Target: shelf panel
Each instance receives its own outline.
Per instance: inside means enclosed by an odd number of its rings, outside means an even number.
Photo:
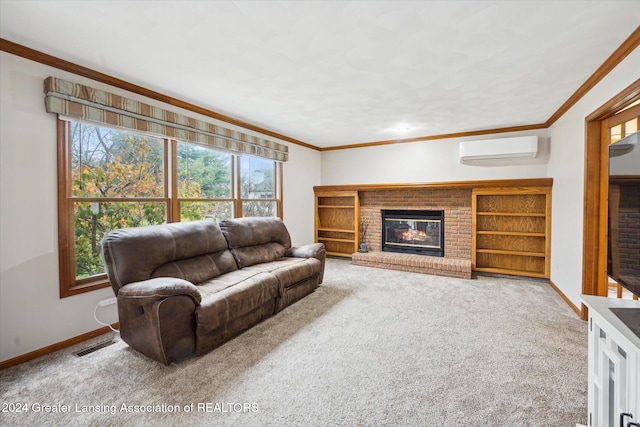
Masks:
[[[351,253],[347,253],[337,252],[327,251],[326,254],[330,256],[346,257],[351,258],[352,256],[352,254]]]
[[[536,237],[546,237],[545,233],[541,232],[526,232],[504,231],[493,231],[481,230],[483,231],[478,230],[475,234],[482,235],[490,235],[513,236]]]
[[[545,258],[545,253],[533,252],[512,251],[510,250],[488,249],[476,249],[476,253],[498,254],[502,255],[521,256],[536,257],[540,257]]]
[[[528,194],[514,189],[511,193],[502,192],[494,194],[475,194],[476,206],[476,212],[481,213],[516,214],[518,215],[525,214],[529,216],[543,214],[544,217],[546,210],[546,194]]]
[[[329,237],[318,237],[318,240],[321,241],[326,241],[341,242],[354,244],[356,240],[350,239],[333,238]]]
[[[504,251],[495,249],[490,249],[485,251],[479,250],[475,250],[474,269],[489,272],[507,274],[528,275],[535,277],[545,277],[546,270],[546,257],[536,252],[531,255],[525,252]]]
[[[318,227],[317,230],[320,231],[330,232],[349,233],[354,234],[355,232],[355,230],[351,229],[344,229],[332,228],[322,227]]]
[[[475,245],[475,249],[480,250],[497,250],[518,252],[531,253],[545,253],[547,246],[547,240],[544,234],[528,232],[476,232]]]
[[[318,208],[322,208],[339,209],[355,209],[355,207],[351,205],[318,205]]]
[[[545,216],[508,216],[486,215],[476,215],[475,228],[475,232],[482,232],[486,231],[493,232],[519,232],[540,233],[545,234],[546,222]]]
[[[473,271],[501,274],[517,275],[522,276],[541,278],[548,278],[544,273],[538,272],[521,270],[507,269],[498,268],[482,267],[473,268]]]
[[[349,230],[349,232],[357,232],[357,222],[356,217],[357,209],[351,208],[344,209],[340,208],[322,209],[318,208],[316,216],[316,224],[318,229],[332,229]]]
[[[480,216],[503,216],[526,217],[544,217],[547,215],[544,213],[531,213],[509,212],[488,212],[484,211],[480,212],[480,211],[475,213]]]

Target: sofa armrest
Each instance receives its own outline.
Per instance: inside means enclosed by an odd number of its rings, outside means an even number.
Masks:
[[[120,289],[117,296],[121,338],[133,348],[158,362],[168,365],[174,361],[180,360],[194,353],[196,339],[195,330],[196,326],[195,311],[201,300],[201,295],[197,287],[188,281],[176,278],[162,277],[127,284]]]
[[[173,296],[184,295],[191,297],[198,306],[200,304],[202,297],[200,292],[196,286],[190,282],[182,279],[169,277],[160,277],[138,282],[129,283],[120,289],[118,293],[118,298],[148,298],[154,300],[158,300]]]
[[[290,248],[285,255],[290,257],[307,258],[314,258],[318,259],[321,263],[321,268],[318,280],[318,284],[322,283],[323,279],[326,257],[326,251],[324,243],[315,243],[306,245],[303,246]]]
[[[324,244],[320,243],[315,243],[297,247],[292,247],[287,251],[286,256],[292,257],[309,258],[313,257],[318,259],[326,257],[326,253]],[[323,259],[320,260],[323,261]]]

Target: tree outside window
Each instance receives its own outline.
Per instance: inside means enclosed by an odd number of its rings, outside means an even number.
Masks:
[[[158,224],[169,222],[208,219],[218,221],[236,216],[275,216],[281,212],[281,200],[277,196],[276,185],[281,171],[272,160],[235,155],[192,143],[173,141],[149,135],[79,122],[68,122],[59,120],[59,214],[60,290],[63,297],[108,286],[105,270],[100,255],[100,241],[109,230]]]
[[[233,217],[232,183],[231,174],[233,156],[210,148],[189,143],[177,142],[177,182],[181,221],[196,220],[208,218],[216,221]]]
[[[277,216],[276,184],[276,168],[275,162],[260,158],[252,157],[242,157],[240,161],[240,190],[242,202],[242,216]]]
[[[165,171],[164,164],[164,141],[160,139],[107,128],[101,128],[74,121],[71,125],[71,199],[73,204],[75,260],[75,278],[80,279],[104,273],[104,267],[100,258],[100,242],[105,233],[111,229],[165,223],[166,219],[166,208],[164,182]]]

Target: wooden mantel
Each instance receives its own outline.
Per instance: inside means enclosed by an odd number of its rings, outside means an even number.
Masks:
[[[511,187],[552,186],[553,178],[529,178],[527,179],[480,180],[442,182],[428,183],[397,183],[375,184],[357,184],[337,185],[315,186],[313,191],[367,191],[390,190],[438,189],[468,188]]]

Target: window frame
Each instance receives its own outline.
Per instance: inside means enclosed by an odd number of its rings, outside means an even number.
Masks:
[[[242,181],[241,172],[241,156],[236,157],[235,169],[235,188],[233,192],[234,197],[237,197],[237,201],[235,204],[234,217],[238,218],[243,217],[243,202],[276,202],[276,217],[283,218],[282,192],[283,188],[282,179],[282,163],[274,161],[274,198],[261,198],[257,199],[251,198],[243,198],[241,188]]]
[[[180,197],[178,187],[179,183],[178,176],[178,143],[182,143],[198,145],[187,141],[170,140],[170,177],[171,195],[170,199],[171,203],[171,212],[172,218],[177,218],[176,222],[180,222],[182,217],[181,212],[181,202],[231,202],[233,205],[231,210],[233,217],[238,217],[236,214],[236,187],[235,182],[236,170],[235,165],[239,160],[240,155],[228,152],[231,156],[230,173],[230,177],[231,185],[229,198],[188,198]],[[221,150],[210,147],[206,147],[217,152]]]
[[[59,270],[59,286],[60,298],[63,298],[105,288],[110,286],[106,273],[78,279],[76,275],[75,266],[74,203],[81,201],[97,201],[101,202],[118,201],[145,201],[164,202],[166,206],[166,223],[181,222],[180,202],[206,202],[219,201],[233,203],[232,214],[234,218],[242,217],[242,202],[254,199],[240,199],[240,164],[242,155],[231,152],[231,198],[217,199],[198,199],[180,198],[178,190],[178,169],[177,154],[179,141],[156,135],[164,140],[164,197],[97,198],[77,197],[72,195],[71,176],[72,172],[71,157],[71,122],[89,123],[89,125],[108,128],[113,126],[103,124],[86,122],[82,120],[57,118],[57,156],[58,240]],[[274,187],[275,199],[259,199],[265,201],[276,201],[276,216],[282,218],[283,208],[282,198],[283,180],[283,163],[272,159],[274,163],[275,180]],[[145,135],[148,133],[128,130],[130,132]],[[187,141],[180,141],[184,143],[193,144]]]

